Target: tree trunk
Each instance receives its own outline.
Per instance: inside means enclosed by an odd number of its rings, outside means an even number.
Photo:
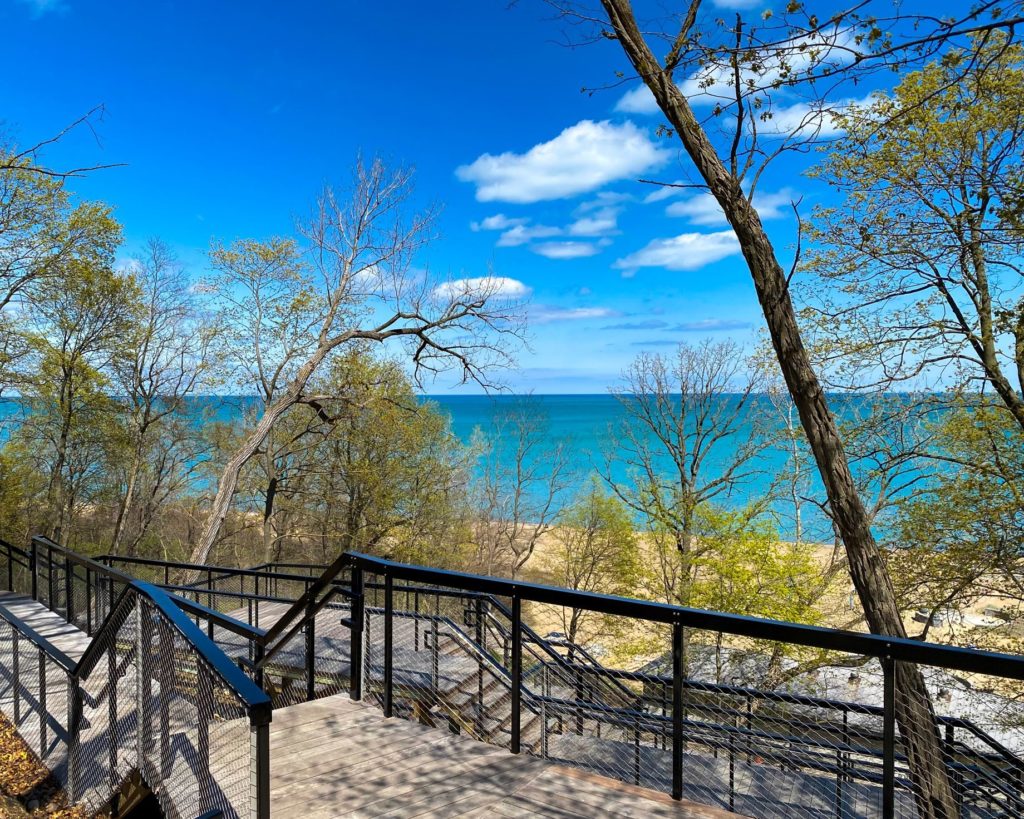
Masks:
[[[734,230],[752,277],[784,378],[799,414],[826,490],[833,517],[846,548],[851,574],[871,632],[905,638],[906,633],[889,574],[871,532],[869,516],[857,492],[836,424],[802,341],[785,274],[755,209],[745,196],[737,179],[727,170],[669,72],[664,71],[644,41],[627,0],[601,0],[623,48],[640,77],[645,81]],[[935,726],[931,702],[922,675],[916,666],[900,663],[896,666],[896,715],[915,785],[919,812],[922,817],[953,819],[958,812],[943,760],[943,754]]]
[[[201,535],[190,556],[189,562],[200,564],[206,563],[211,550],[218,537],[235,492],[242,469],[266,441],[276,422],[293,406],[298,402],[309,379],[322,361],[338,342],[330,345],[321,345],[300,369],[283,393],[266,407],[258,422],[225,466],[218,484],[218,489]]]
[[[136,446],[132,463],[130,467],[126,489],[125,493],[119,504],[110,548],[111,554],[118,554],[129,515],[134,505],[139,475],[142,467],[142,445],[140,437],[140,443]]]

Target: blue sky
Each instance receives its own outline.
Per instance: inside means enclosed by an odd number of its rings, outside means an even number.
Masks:
[[[6,78],[0,113],[15,140],[25,145],[50,135],[97,104],[107,111],[92,133],[80,129],[46,155],[55,164],[126,163],[73,183],[79,195],[111,202],[126,229],[126,255],[155,235],[170,243],[195,277],[203,274],[210,241],[289,233],[326,181],[344,180],[358,152],[416,166],[420,201],[442,203],[441,236],[419,262],[454,276],[502,275],[531,298],[531,349],[519,356],[523,370],[507,377],[514,389],[542,392],[603,392],[641,350],[665,351],[680,340],[696,341],[711,333],[753,343],[762,322],[754,291],[733,239],[708,199],[638,184],[637,177],[677,180],[692,178],[676,140],[654,135],[660,119],[635,82],[588,95],[580,89],[615,82],[614,72],[625,67],[616,43],[567,49],[561,28],[541,2],[491,3],[472,0],[431,4],[428,15],[422,3],[206,2],[86,2],[82,0],[0,0],[0,25],[5,32],[0,68]],[[789,200],[802,195],[804,211],[828,195],[799,175],[809,160],[798,157],[776,164],[761,184],[758,205],[782,253],[795,239]],[[753,0],[730,0],[733,6],[761,5]]]

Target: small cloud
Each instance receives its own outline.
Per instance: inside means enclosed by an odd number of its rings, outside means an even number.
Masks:
[[[520,246],[536,239],[545,238],[561,235],[562,230],[556,227],[544,225],[517,225],[502,233],[496,246],[505,247]]]
[[[502,212],[485,218],[479,222],[471,222],[470,227],[472,231],[477,232],[482,230],[486,231],[497,230],[507,230],[511,228],[523,225],[529,222],[529,218],[512,218],[505,216]]]
[[[583,296],[588,296],[592,294],[591,288],[585,286],[578,289],[578,295]]]
[[[678,346],[679,342],[675,340],[667,339],[651,339],[651,340],[631,342],[631,346],[640,347],[674,346]]]
[[[453,300],[461,297],[485,295],[489,297],[498,296],[515,299],[525,298],[531,293],[531,289],[521,281],[506,277],[487,276],[456,279],[438,285],[434,291],[435,296],[449,300]]]
[[[692,322],[686,322],[667,328],[666,332],[688,333],[693,332],[713,332],[743,330],[748,329],[753,325],[748,321],[721,319],[708,319]]]
[[[662,329],[667,327],[668,323],[662,320],[651,319],[637,322],[629,322],[612,325],[608,325],[602,328],[605,330],[622,330],[626,331],[649,330]]]
[[[608,191],[601,191],[596,194],[595,198],[581,203],[575,208],[574,214],[578,216],[594,210],[623,204],[634,200],[633,196],[627,193]]]
[[[595,244],[590,242],[563,241],[559,242],[550,242],[534,245],[530,248],[533,252],[550,259],[570,259],[590,257],[600,253],[600,248]]]
[[[631,177],[667,161],[671,153],[653,141],[646,132],[629,121],[619,124],[603,121],[583,120],[547,142],[537,144],[524,153],[483,154],[473,162],[456,168],[457,179],[475,184],[477,201],[503,201],[523,204],[569,197],[597,189],[610,182]]]
[[[681,180],[675,180],[673,183],[659,187],[643,199],[643,204],[652,204],[682,194],[684,190],[682,187],[673,187],[676,186],[681,186],[685,183]]]
[[[739,252],[739,244],[732,230],[712,233],[687,233],[671,238],[653,240],[643,248],[615,262],[614,267],[623,271],[623,277],[632,277],[640,267],[661,267],[665,269],[678,271],[695,270]]]
[[[660,109],[652,93],[646,85],[642,84],[627,92],[618,100],[614,108],[616,112],[647,115],[659,113]]]
[[[530,319],[535,323],[548,323],[560,321],[575,321],[593,319],[603,319],[612,318],[622,314],[612,309],[604,307],[587,307],[565,308],[553,306],[538,306],[530,310]]]
[[[668,205],[665,211],[666,215],[674,217],[684,217],[693,224],[703,226],[723,225],[728,223],[725,216],[714,196],[708,191]],[[788,214],[790,205],[796,196],[791,189],[785,188],[775,193],[761,194],[754,195],[754,207],[764,221],[781,218]]]
[[[603,207],[595,211],[588,211],[586,215],[582,216],[568,226],[567,231],[569,235],[574,236],[599,237],[617,233],[617,220],[619,209],[614,207]]]

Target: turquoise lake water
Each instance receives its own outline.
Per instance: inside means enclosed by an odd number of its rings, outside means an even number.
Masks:
[[[529,398],[527,406],[546,428],[545,438],[550,448],[561,442],[569,456],[569,467],[574,477],[574,485],[561,494],[560,503],[567,502],[577,487],[585,483],[592,474],[607,472],[609,461],[613,480],[628,481],[629,472],[617,443],[620,439],[617,432],[627,412],[618,398],[610,394],[536,395]],[[493,436],[497,419],[523,405],[524,397],[515,395],[477,396],[450,396],[425,396],[450,417],[454,434],[464,442],[468,442],[476,429]],[[788,456],[781,448],[764,450],[744,471],[744,479],[715,500],[726,508],[738,508],[764,496],[772,484],[787,468]],[[239,419],[245,407],[253,402],[252,398],[208,396],[193,399],[197,419],[205,416],[228,422]],[[718,443],[702,466],[705,476],[716,476],[729,464],[733,447],[759,434],[745,416],[733,439]],[[802,509],[805,537],[825,540],[831,537],[827,520],[811,503],[804,503]],[[777,503],[773,511],[777,526],[783,536],[793,536],[792,504]],[[803,465],[807,478],[803,493],[819,500],[825,495],[809,458]],[[840,415],[859,411],[864,405],[860,399],[833,399],[834,410]],[[0,418],[16,418],[21,406],[16,400],[0,401]],[[497,438],[497,452],[508,457],[513,440]],[[771,407],[766,397],[754,397],[755,410],[767,410]],[[777,430],[785,423],[778,411],[770,415]],[[735,396],[722,396],[722,402],[736,402]]]

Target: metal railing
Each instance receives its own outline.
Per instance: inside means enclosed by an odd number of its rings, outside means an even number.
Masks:
[[[167,815],[269,818],[269,698],[184,613],[192,604],[172,598],[167,592],[37,536],[27,552],[0,540],[0,578],[6,577],[8,589],[37,601],[80,630],[51,638],[42,636],[17,614],[15,604],[0,608],[0,671],[5,711],[21,734],[67,790],[70,800],[98,809],[105,805],[129,775],[136,771],[155,793]],[[53,644],[64,639],[75,646],[76,659]]]
[[[253,629],[247,646],[238,645],[236,658],[261,685],[272,688],[263,675],[293,676],[300,686],[273,692],[274,707],[347,689],[353,698],[373,697],[386,712],[448,727],[519,752],[534,754],[691,799],[764,816],[918,816],[920,791],[906,740],[896,721],[898,663],[915,664],[945,682],[953,674],[971,684],[964,702],[1006,712],[995,716],[982,709],[971,718],[934,714],[931,723],[939,758],[932,760],[947,779],[962,816],[980,817],[1024,814],[1024,711],[1014,704],[1010,684],[1024,679],[1022,657],[710,612],[400,564],[353,553],[326,567],[294,564],[235,569],[136,560],[133,564],[163,572],[200,568],[203,576],[191,585],[170,587],[210,610],[226,609]],[[543,621],[545,609],[580,610],[616,620],[620,627],[647,629],[655,655],[669,658],[666,674],[614,669],[577,642],[543,638],[524,621],[524,606],[531,621]],[[842,670],[842,696],[836,696],[834,679],[794,676],[790,683],[751,684],[722,677],[723,655],[756,665],[778,645],[795,654],[794,666],[813,654],[819,668]],[[764,794],[798,793],[797,801],[772,803]],[[261,615],[273,606],[271,623],[264,631]]]

